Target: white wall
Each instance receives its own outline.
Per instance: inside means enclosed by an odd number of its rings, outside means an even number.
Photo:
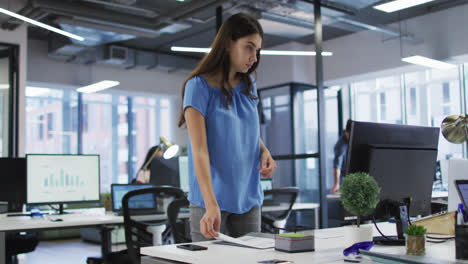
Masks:
[[[23,157],[25,146],[24,147],[25,139],[25,106],[24,93],[26,84],[27,72],[27,40],[27,27],[24,25],[22,25],[13,31],[9,31],[0,29],[0,42],[2,43],[15,44],[19,45],[20,49],[19,54],[20,59],[19,70],[19,134],[19,155]]]
[[[333,57],[323,57],[324,67],[324,78],[326,85],[330,85],[391,74],[399,72],[405,72],[423,69],[422,67],[409,65],[400,60],[400,43],[398,39],[386,41],[381,41],[390,36],[368,30],[323,42],[323,51],[333,51]],[[413,33],[417,39],[422,39],[422,43],[415,45],[403,41],[403,57],[417,54],[437,59],[445,59],[457,63],[467,62],[465,57],[468,53],[468,31],[466,27],[468,23],[468,4],[413,18],[402,22],[402,28],[407,27],[408,32]],[[315,83],[315,57],[304,57],[264,56],[260,65],[258,86],[262,87],[292,81],[310,83]],[[284,48],[298,50],[314,50],[314,46],[297,43],[271,48],[276,49]],[[398,23],[388,26],[394,29],[398,29]],[[466,60],[459,60],[462,56]]]
[[[151,93],[172,94],[179,95],[182,83],[186,76],[186,73],[178,72],[169,73],[164,71],[154,70],[135,69],[127,70],[109,66],[101,65],[85,65],[72,63],[68,63],[52,59],[47,56],[48,53],[47,42],[36,40],[29,40],[28,76],[28,82],[37,82],[59,84],[78,87],[96,82],[102,80],[115,80],[120,82],[120,85],[110,90]]]
[[[128,70],[102,65],[84,65],[72,63],[68,63],[52,59],[47,56],[48,52],[47,42],[36,40],[29,40],[28,75],[28,85],[53,87],[76,88],[103,80],[112,80],[119,81],[120,85],[105,91],[111,93],[130,94],[134,95],[137,94],[146,95],[151,93],[156,94],[160,94],[171,95],[173,108],[171,115],[173,122],[170,126],[174,134],[171,139],[184,146],[187,144],[186,130],[179,129],[176,124],[180,103],[180,97],[181,87],[187,75],[187,72],[174,72],[170,73],[154,69],[153,70],[135,69]]]

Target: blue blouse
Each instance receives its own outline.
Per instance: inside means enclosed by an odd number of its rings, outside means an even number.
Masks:
[[[210,86],[202,76],[195,76],[186,82],[183,106],[184,111],[189,106],[197,110],[205,117],[207,142],[209,154],[212,183],[215,197],[221,210],[237,214],[242,214],[248,212],[255,206],[260,206],[263,201],[263,194],[260,183],[260,173],[257,166],[261,165],[260,158],[260,131],[257,107],[259,100],[253,100],[242,91],[246,88],[246,84],[242,83],[233,88],[232,104],[226,109],[223,102],[223,95],[221,90]],[[194,168],[191,143],[189,135],[188,153],[189,167],[189,185],[190,189],[188,200],[197,206],[205,208],[203,198],[199,187]],[[254,81],[252,94],[257,96],[257,90]]]

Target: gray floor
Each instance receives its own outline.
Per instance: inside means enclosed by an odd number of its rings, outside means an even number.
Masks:
[[[85,264],[88,256],[100,256],[100,245],[86,242],[84,242],[79,238],[75,239],[58,240],[48,241],[41,241],[34,252],[23,254],[18,256],[19,264],[33,264],[56,263],[79,264]],[[111,250],[116,251],[126,247],[123,244],[121,245],[113,245]]]

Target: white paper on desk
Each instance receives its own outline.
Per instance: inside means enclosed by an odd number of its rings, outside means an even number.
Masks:
[[[225,235],[221,233],[218,233],[218,237],[216,237],[217,240],[224,241],[229,243],[236,244],[242,246],[250,247],[259,249],[263,249],[272,248],[276,245],[274,239],[270,238],[266,238],[250,236],[244,236],[239,238],[235,238]]]

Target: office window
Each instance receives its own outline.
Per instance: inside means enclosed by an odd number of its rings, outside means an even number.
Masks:
[[[354,120],[363,121],[385,123],[391,123],[402,124],[400,87],[400,76],[391,76],[387,77],[352,83],[351,85],[352,107],[352,115]]]
[[[173,136],[173,116],[170,110],[173,104],[171,96],[156,95],[136,96],[103,93],[81,94],[81,108],[79,104],[78,95],[74,90],[26,87],[26,153],[43,153],[74,154],[78,153],[78,126],[82,127],[81,135],[82,141],[81,150],[83,154],[100,154],[101,192],[110,192],[110,183],[126,183],[135,176],[136,171],[129,172],[128,169],[131,161],[134,169],[138,160],[143,160],[148,149],[159,142],[159,136],[162,135],[171,140]],[[133,102],[132,107],[132,129],[129,125],[129,101]],[[141,153],[130,157],[130,148],[138,149]],[[133,136],[133,141],[129,141],[129,136]],[[133,142],[133,147],[128,143]]]
[[[69,154],[77,154],[77,130],[71,130],[71,126],[72,114],[70,110],[72,106],[77,104],[77,95],[75,91],[43,88],[26,87],[26,136],[25,153],[46,153]]]
[[[160,110],[161,104],[159,98],[151,97],[135,96],[133,98],[134,102],[133,106],[134,116],[134,129],[132,133],[136,135],[135,140],[135,152],[136,156],[132,158],[132,161],[135,165],[133,174],[135,174],[141,166],[149,149],[153,146],[159,143],[160,129],[160,122],[161,118],[159,108]],[[163,135],[167,137],[171,135]]]
[[[52,138],[55,131],[54,130],[54,125],[53,127],[54,121],[53,119],[54,117],[53,113],[48,113],[47,116],[47,130],[48,136],[47,134],[48,139],[50,139]]]
[[[115,118],[112,114],[113,104],[113,97],[119,97],[118,95],[114,95],[99,93],[94,94],[82,94],[83,110],[83,127],[86,123],[86,130],[83,129],[83,143],[82,148],[83,154],[100,154],[100,176],[101,192],[109,192],[111,183],[118,178],[118,172],[116,168],[113,164],[117,162],[113,160],[114,153],[118,154],[119,150],[116,145],[116,139],[113,133],[112,124]],[[115,103],[115,108],[118,106]]]

